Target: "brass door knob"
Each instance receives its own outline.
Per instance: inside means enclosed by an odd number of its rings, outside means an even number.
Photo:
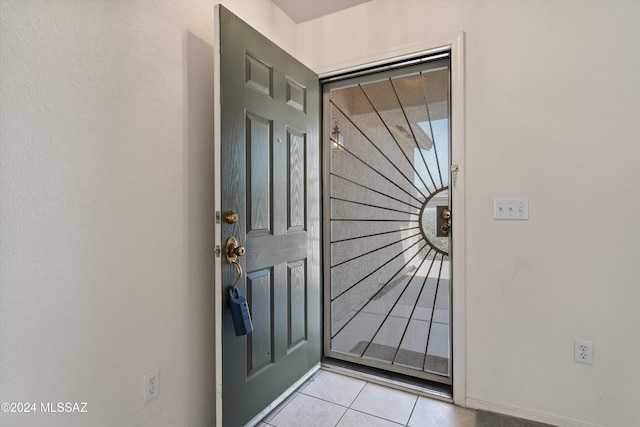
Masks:
[[[227,241],[226,246],[226,252],[225,250],[227,261],[230,263],[234,263],[237,261],[237,257],[245,255],[246,251],[244,247],[239,245],[237,241],[234,237],[230,237]]]
[[[236,255],[237,256],[244,256],[245,254],[245,248],[242,246],[238,246],[234,248],[232,248],[232,253]]]
[[[450,230],[450,225],[446,224],[443,224],[441,227],[441,232],[446,235],[449,234]]]
[[[449,209],[445,208],[446,209],[443,209],[441,213],[441,217],[444,219],[449,219],[451,216],[451,211],[450,213]]]

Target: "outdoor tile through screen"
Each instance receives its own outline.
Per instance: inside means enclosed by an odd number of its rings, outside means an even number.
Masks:
[[[449,66],[447,60],[423,65],[419,71],[412,69],[387,78],[379,76],[368,82],[362,78],[338,86],[329,92],[329,118],[332,130],[330,167],[331,251],[330,328],[332,353],[350,360],[358,358],[361,363],[425,378],[443,377],[445,382],[450,379],[450,278],[449,237],[437,237],[436,206],[449,206]]]

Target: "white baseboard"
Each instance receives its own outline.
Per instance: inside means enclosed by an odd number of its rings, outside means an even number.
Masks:
[[[494,402],[468,397],[466,399],[466,406],[469,408],[498,413],[538,422],[545,423],[560,427],[603,427],[598,425],[572,419],[560,417],[544,413]]]

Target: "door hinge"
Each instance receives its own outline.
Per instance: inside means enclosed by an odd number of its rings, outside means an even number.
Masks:
[[[221,218],[221,213],[220,211],[216,211],[215,214],[215,222],[216,224],[220,224]]]
[[[214,250],[215,257],[218,258],[221,256],[221,246],[219,245],[215,245]]]

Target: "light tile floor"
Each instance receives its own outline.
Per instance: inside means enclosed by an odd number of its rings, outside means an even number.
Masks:
[[[476,411],[457,407],[451,404],[401,391],[324,370],[320,370],[286,400],[263,419],[258,427],[347,427],[351,426],[362,427],[395,427],[400,426],[423,427],[476,427]]]

